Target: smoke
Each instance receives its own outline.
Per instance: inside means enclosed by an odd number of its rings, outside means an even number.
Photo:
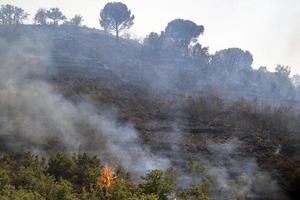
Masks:
[[[186,188],[196,184],[209,184],[209,192],[214,199],[222,200],[231,199],[288,199],[284,194],[277,182],[270,174],[259,167],[256,159],[247,155],[242,153],[242,142],[235,138],[232,138],[219,143],[208,142],[207,152],[199,152],[197,157],[192,158],[190,165],[190,171],[186,172],[181,172],[176,181],[178,188]]]
[[[169,164],[168,159],[152,154],[148,148],[140,145],[138,134],[132,125],[121,123],[117,121],[117,113],[113,113],[106,109],[101,109],[102,111],[86,101],[74,103],[66,99],[53,88],[50,83],[44,81],[40,78],[47,74],[51,65],[50,55],[48,51],[48,46],[43,37],[36,37],[23,38],[18,41],[10,42],[0,38],[0,56],[1,60],[0,67],[0,141],[4,147],[18,151],[31,150],[39,154],[44,155],[52,151],[63,151],[67,153],[90,152],[99,155],[101,159],[114,165],[121,165],[124,169],[137,175],[142,175],[146,172],[152,169],[166,169]]]
[[[268,173],[260,169],[255,158],[251,158],[247,156],[243,156],[240,148],[241,142],[236,139],[231,139],[223,143],[211,143],[207,146],[210,153],[209,159],[204,159],[210,177],[212,177],[215,182],[214,195],[216,195],[218,199],[255,199],[259,198],[266,199],[264,198],[277,199],[284,199],[281,193],[280,189],[275,180],[273,180]]]
[[[0,38],[0,141],[2,148],[8,148],[16,151],[31,150],[41,155],[46,155],[50,152],[57,151],[63,151],[67,153],[89,152],[96,154],[104,161],[116,166],[120,165],[126,170],[134,174],[137,178],[153,168],[165,169],[169,167],[171,161],[181,167],[188,156],[183,142],[190,134],[185,135],[175,123],[171,125],[172,129],[170,133],[158,135],[158,139],[166,138],[171,145],[166,151],[165,145],[161,150],[155,149],[155,154],[146,146],[141,144],[138,134],[132,124],[118,121],[118,113],[104,107],[96,107],[85,99],[75,103],[68,100],[62,95],[49,83],[42,79],[49,73],[53,74],[51,63],[52,56],[48,50],[47,38],[37,35],[29,38],[23,38],[12,43]],[[282,199],[280,188],[270,175],[259,168],[258,164],[254,158],[243,155],[240,148],[243,144],[236,139],[220,143],[207,142],[207,151],[199,152],[197,160],[204,166],[200,175],[195,172],[183,172],[176,182],[182,187],[208,180],[213,183],[211,192],[216,199],[230,199],[261,198]],[[133,82],[141,77],[149,84],[151,89],[163,96],[168,93],[175,94],[197,95],[201,90],[210,91],[214,87],[208,85],[215,82],[217,88],[228,80],[231,84],[224,84],[228,89],[223,92],[238,90],[243,94],[243,88],[240,84],[247,80],[249,72],[239,78],[237,74],[218,74],[212,73],[211,77],[205,79],[206,73],[198,77],[201,73],[201,69],[189,64],[189,62],[175,60],[168,65],[163,62],[159,63],[151,74],[152,67],[140,68],[139,72],[134,64],[127,68],[122,64],[127,62],[120,55],[132,60],[132,56],[127,56],[128,52],[135,55],[132,49],[124,48],[126,52],[117,54],[113,51],[106,56],[108,60],[106,64],[113,73],[119,74],[121,78],[138,84],[142,82]],[[75,57],[80,55],[89,58],[80,43],[78,49],[68,51],[63,42],[60,48],[56,49],[56,54],[65,53],[62,57],[66,56]],[[116,57],[123,62],[119,66],[111,62],[116,62],[112,57]],[[265,83],[264,88],[269,91],[271,77]],[[251,78],[255,79],[260,72],[256,71]],[[78,54],[72,54],[78,50]],[[164,62],[168,63],[171,59]]]

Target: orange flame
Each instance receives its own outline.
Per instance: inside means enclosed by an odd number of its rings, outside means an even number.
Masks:
[[[104,186],[109,187],[111,186],[113,178],[112,177],[111,173],[111,169],[107,164],[105,165],[104,166],[102,170],[102,176],[98,177],[98,181],[99,185],[101,182]]]

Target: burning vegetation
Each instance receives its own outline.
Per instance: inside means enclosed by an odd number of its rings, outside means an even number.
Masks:
[[[300,117],[299,112],[300,86],[292,85],[289,67],[278,65],[273,73],[263,67],[256,69],[252,67],[253,57],[250,52],[237,48],[231,48],[218,51],[213,55],[199,43],[192,45],[197,37],[203,33],[204,27],[188,20],[176,19],[170,22],[162,33],[150,33],[142,44],[135,41],[117,36],[117,44],[108,33],[80,26],[80,16],[60,26],[63,16],[53,21],[47,15],[62,14],[58,9],[40,10],[34,21],[43,26],[21,25],[22,18],[14,22],[3,17],[8,12],[20,12],[18,16],[26,18],[27,14],[17,8],[7,5],[0,7],[0,38],[0,200],[32,199],[47,200],[163,200],[176,198],[180,200],[241,199],[298,199],[300,184]],[[101,13],[101,23],[107,30],[119,32],[120,28],[110,21],[115,8],[128,10],[126,5],[111,2]],[[130,28],[135,18],[127,11],[128,18],[122,26]],[[36,154],[23,153],[28,150]],[[111,163],[103,165],[102,161]],[[112,170],[112,166],[119,170]]]
[[[102,170],[102,175],[97,178],[98,183],[99,185],[103,185],[108,188],[112,186],[113,180],[111,168],[108,164],[105,164]]]

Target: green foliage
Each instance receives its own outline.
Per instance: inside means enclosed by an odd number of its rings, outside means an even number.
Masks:
[[[74,177],[73,178],[74,183],[82,187],[89,188],[92,186],[96,185],[96,178],[101,175],[100,174],[100,160],[95,156],[89,156],[88,154],[84,153],[85,154],[74,156],[73,155],[73,160],[74,164],[73,173]]]
[[[159,197],[157,195],[153,194],[141,194],[139,195],[133,195],[133,196],[128,198],[128,200],[159,200]]]
[[[119,36],[119,32],[125,29],[129,28],[133,25],[134,15],[131,15],[131,11],[126,7],[128,6],[120,2],[114,2],[112,3],[107,3],[103,9],[101,10],[100,17],[100,24],[105,30],[110,31],[116,31],[117,40]]]
[[[220,90],[232,85],[224,83],[224,88],[220,87],[225,79],[219,74],[240,71],[247,71],[247,79],[242,78],[236,79],[232,73],[233,87],[222,91],[240,91],[252,86],[251,93],[256,88],[264,88],[261,83],[269,84],[269,82],[255,82],[256,71],[251,68],[253,59],[251,53],[237,48],[232,48],[219,51],[210,57],[207,50],[197,43],[190,52],[194,56],[209,58],[204,64],[194,63],[193,57],[167,57],[167,49],[161,50],[165,45],[166,40],[174,41],[185,47],[192,39],[203,32],[203,27],[197,25],[190,21],[182,20],[175,20],[169,23],[165,31],[160,34],[152,33],[145,39],[144,45],[158,53],[160,59],[153,59],[146,54],[147,60],[140,58],[140,45],[128,43],[126,47],[117,52],[111,45],[109,36],[88,30],[83,34],[68,34],[59,29],[54,40],[49,37],[49,45],[54,41],[62,46],[55,45],[55,52],[64,60],[62,65],[77,70],[81,68],[80,77],[75,76],[73,84],[67,85],[65,80],[72,82],[73,76],[70,71],[66,70],[69,74],[62,83],[54,82],[60,87],[64,87],[68,93],[67,97],[85,96],[100,104],[106,103],[110,106],[116,106],[122,110],[122,120],[131,121],[143,134],[143,141],[153,146],[155,139],[159,140],[160,145],[165,148],[164,140],[158,139],[151,132],[160,132],[147,127],[148,122],[157,121],[167,122],[161,124],[162,128],[174,119],[184,122],[178,128],[190,133],[178,143],[194,153],[201,147],[206,145],[203,135],[214,138],[223,139],[233,135],[245,141],[246,151],[255,152],[257,157],[263,155],[259,160],[259,164],[265,164],[262,158],[282,156],[286,161],[279,161],[283,163],[289,163],[288,158],[291,154],[286,148],[294,149],[291,144],[298,144],[297,136],[290,137],[291,134],[296,135],[299,129],[299,119],[290,107],[280,106],[281,107],[262,106],[243,100],[224,106],[224,102],[217,97],[210,98],[204,97],[185,98],[181,101],[166,98],[158,99],[152,93],[146,94],[147,90],[142,87],[131,87],[131,82],[124,87],[122,79],[112,78],[106,72],[116,69],[119,62],[122,67],[120,74],[124,75],[124,80],[132,80],[125,76],[128,65],[136,72],[141,71],[144,76],[136,76],[142,80],[144,77],[156,80],[155,71],[166,70],[168,76],[177,81],[177,77],[172,74],[173,66],[186,66],[194,76],[205,77],[203,83],[201,78],[193,79],[185,75],[185,71],[180,70],[181,80],[178,88],[189,83],[197,86],[217,78],[222,80],[215,85]],[[118,174],[112,187],[105,191],[96,182],[96,178],[100,173],[100,163],[98,159],[85,154],[71,157],[63,154],[57,154],[50,156],[48,164],[27,152],[25,155],[12,157],[6,154],[1,155],[0,162],[0,187],[2,198],[21,199],[70,199],[74,198],[89,199],[164,199],[167,193],[173,192],[173,183],[177,174],[174,170],[167,175],[154,171],[145,176],[138,186],[125,177]],[[117,35],[121,29],[129,28],[133,23],[133,16],[124,3],[108,3],[101,12],[101,25],[107,30],[115,30]],[[278,65],[275,73],[270,73],[265,69],[256,73],[264,80],[268,79],[269,75],[277,78],[269,78],[273,88],[261,90],[262,93],[269,90],[279,91],[281,85],[290,85],[283,82],[288,79],[290,72],[290,67]],[[7,5],[1,7],[0,16],[0,24],[20,24],[27,14],[21,9]],[[48,17],[56,24],[65,18],[58,9],[54,8],[48,11],[41,9],[35,20],[37,24],[46,24]],[[183,198],[197,199],[206,197],[199,195],[207,192],[196,186],[182,193]],[[205,170],[199,161],[188,162],[191,174],[203,176]],[[295,193],[299,187],[299,170],[290,177],[291,183],[288,187]],[[95,74],[95,81],[89,79],[89,67],[84,67],[87,63],[100,72]],[[78,26],[82,20],[79,15],[70,20],[73,25]],[[69,60],[61,53],[70,52],[70,58],[78,58]],[[235,85],[236,80],[240,82],[245,82],[245,88],[240,88],[241,84]],[[277,153],[273,153],[278,144],[282,144]],[[3,32],[11,36],[14,31],[9,30]],[[263,147],[268,148],[268,152],[264,151],[256,147]],[[190,94],[190,90],[183,90],[182,94]],[[101,47],[101,59],[97,56]],[[221,70],[210,71],[218,66]],[[73,37],[65,39],[65,34]],[[109,89],[105,89],[103,85],[109,85]],[[69,47],[67,51],[60,47]],[[277,138],[276,133],[283,133]],[[152,65],[152,63],[160,63],[160,65]],[[20,14],[21,18],[13,17]],[[252,140],[258,142],[253,145]],[[100,79],[97,74],[102,74]],[[57,61],[54,55],[53,60]]]
[[[47,172],[52,175],[58,180],[62,178],[67,180],[75,184],[80,188],[86,188],[88,191],[92,187],[96,185],[96,179],[100,174],[100,160],[95,156],[91,156],[85,153],[84,154],[74,155],[72,158],[64,154],[58,153],[53,155],[49,157]]]
[[[20,188],[22,189],[16,189],[15,187],[11,186],[7,186],[1,190],[0,195],[0,199],[3,200],[46,200],[46,198],[45,198],[36,192],[34,191],[27,190]]]
[[[212,200],[212,199],[208,192],[209,185],[207,184],[196,184],[198,185],[194,185],[190,188],[184,191],[179,194],[179,199],[182,200]]]
[[[0,170],[0,190],[2,190],[5,186],[9,185],[11,181],[10,178],[11,180],[8,170],[5,169],[1,167]]]
[[[57,154],[50,156],[48,163],[48,170],[47,168],[48,173],[52,175],[58,180],[61,178],[63,178],[67,180],[71,180],[74,173],[75,164],[71,158],[61,153],[57,153]]]
[[[170,177],[166,175],[163,171],[159,170],[153,170],[141,178],[140,188],[142,189],[143,193],[150,194],[156,194],[161,199],[166,199],[169,194],[173,191],[175,186],[174,185],[172,182]]]
[[[61,179],[55,184],[54,184],[50,191],[48,199],[58,200],[79,200],[73,192],[72,185],[69,181]]]
[[[117,177],[114,181],[114,183],[112,187],[111,187],[109,191],[110,195],[110,200],[127,199],[131,196],[131,194],[127,187],[124,179],[123,178],[119,178]]]
[[[0,154],[0,199],[9,200],[17,200],[21,199],[30,200],[102,200],[118,200],[122,199],[137,200],[151,200],[166,199],[167,195],[174,192],[174,186],[172,182],[173,179],[160,170],[155,170],[150,172],[142,178],[140,184],[136,184],[130,180],[128,175],[123,169],[119,168],[115,172],[112,186],[107,188],[97,182],[97,178],[101,174],[100,161],[96,156],[92,156],[85,153],[72,156],[73,157],[60,153],[53,154],[49,157],[48,162],[28,152],[21,155],[13,156],[4,153]]]

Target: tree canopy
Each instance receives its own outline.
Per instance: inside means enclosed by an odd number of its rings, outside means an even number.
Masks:
[[[284,77],[289,77],[290,73],[291,73],[291,68],[288,66],[286,66],[278,64],[275,69],[276,73]]]
[[[5,25],[23,24],[23,20],[27,19],[29,15],[29,14],[24,11],[23,9],[16,6],[12,6],[12,5],[7,4],[5,5],[1,5],[0,12],[0,24]]]
[[[140,184],[140,188],[141,187],[143,192],[153,194],[159,195],[160,199],[166,199],[169,194],[174,190],[174,183],[172,183],[171,177],[167,176],[163,171],[159,170],[154,170],[145,175],[146,176],[141,177],[142,181]]]
[[[66,19],[66,18],[60,10],[59,8],[49,8],[51,9],[47,10],[47,17],[52,20],[54,25],[58,25],[59,22]]]
[[[131,10],[128,9],[126,4],[124,4],[120,2],[115,2],[111,3],[107,3],[100,13],[100,25],[107,31],[115,31],[117,40],[119,40],[119,32],[125,29],[129,29],[134,23],[133,21],[135,17],[131,14]]]
[[[242,49],[238,48],[230,48],[218,51],[217,51],[213,57],[212,62],[213,65],[217,67],[223,67],[230,71],[241,70],[246,69],[250,69],[253,61],[253,57],[251,53],[248,51],[243,51]]]
[[[75,15],[70,21],[71,25],[76,26],[77,26],[77,27],[82,25],[83,19],[84,18],[80,15]]]
[[[47,200],[83,200],[94,199],[117,200],[123,199],[134,200],[164,200],[168,194],[174,192],[174,185],[169,177],[162,170],[153,170],[140,179],[140,183],[132,182],[122,169],[114,170],[115,177],[111,186],[107,188],[97,181],[97,177],[101,175],[101,164],[99,160],[96,156],[85,154],[81,154],[70,156],[60,153],[52,154],[46,164],[45,159],[34,155],[29,152],[22,153],[17,156],[0,152],[0,199],[6,199],[21,200],[26,199]],[[190,190],[184,190],[182,194],[188,193]]]
[[[182,42],[187,46],[190,42],[192,38],[196,38],[201,34],[204,32],[204,26],[195,24],[195,23],[189,20],[177,19],[175,19],[168,23],[167,27],[165,29],[165,36],[168,38],[170,38],[176,41]]]
[[[36,24],[45,25],[47,24],[47,18],[48,18],[47,14],[47,10],[43,8],[40,8],[35,15],[34,20],[34,21]]]
[[[143,42],[144,45],[152,49],[152,50],[156,50],[156,51],[162,48],[164,40],[164,35],[163,33],[159,35],[158,33],[152,32],[148,35],[147,35]]]

